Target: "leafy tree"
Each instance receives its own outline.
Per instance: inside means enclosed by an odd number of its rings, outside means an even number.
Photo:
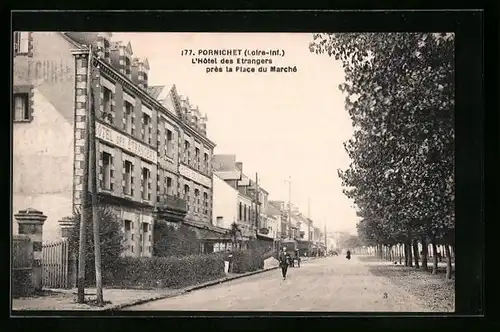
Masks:
[[[108,272],[112,270],[113,263],[115,263],[125,249],[124,242],[124,236],[120,219],[118,218],[113,209],[105,206],[98,206],[98,216],[100,220],[101,263],[103,271],[103,280],[107,278]],[[95,271],[94,264],[95,260],[94,249],[93,224],[91,219],[85,223],[86,231],[86,271],[85,275],[86,283],[91,284],[95,283]],[[81,213],[77,212],[73,215],[74,226],[70,232],[68,239],[70,253],[78,259],[80,232]]]
[[[197,237],[195,232],[186,225],[182,224],[177,227],[168,224],[160,219],[155,221],[153,236],[153,252],[155,256],[182,256],[196,254],[200,253],[200,241]]]
[[[315,34],[309,51],[319,54],[326,53],[342,63],[345,73],[345,82],[338,87],[346,94],[345,105],[355,128],[354,137],[343,145],[352,161],[348,169],[338,171],[345,187],[344,193],[355,202],[364,218],[365,225],[359,227],[361,238],[380,244],[390,245],[405,242],[408,254],[419,239],[425,247],[428,237],[432,242],[445,241],[451,245],[454,228],[454,36],[450,34],[410,33],[347,33],[343,34]]]

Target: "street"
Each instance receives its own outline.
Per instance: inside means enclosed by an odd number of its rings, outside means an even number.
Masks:
[[[244,311],[310,311],[349,312],[357,311],[384,312],[414,312],[431,311],[412,295],[394,285],[384,277],[371,275],[368,268],[369,263],[362,262],[354,255],[350,261],[343,256],[334,256],[304,263],[300,268],[289,268],[286,281],[281,278],[281,270],[273,270],[222,284],[194,291],[185,295],[162,300],[155,301],[124,309],[129,311],[142,310],[149,310]]]

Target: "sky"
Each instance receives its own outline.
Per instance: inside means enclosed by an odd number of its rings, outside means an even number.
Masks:
[[[150,66],[149,85],[165,85],[169,89],[174,83],[179,94],[189,97],[190,102],[198,106],[201,112],[208,115],[207,131],[209,138],[217,144],[214,154],[235,154],[238,161],[243,162],[243,172],[253,180],[258,172],[259,185],[268,191],[272,200],[289,201],[289,186],[286,180],[291,176],[291,203],[299,207],[305,215],[309,214],[316,225],[322,228],[326,222],[327,231],[345,231],[355,233],[356,211],[351,200],[344,196],[336,170],[348,168],[349,160],[342,144],[354,134],[349,116],[344,107],[344,98],[337,86],[345,80],[341,64],[328,56],[310,53],[308,45],[312,40],[312,34],[300,33],[113,33],[113,41],[130,41],[134,56],[147,57]],[[238,56],[182,56],[182,50],[191,50],[198,55],[198,50],[239,49],[256,50],[277,49],[285,51],[283,57],[259,56],[254,59],[271,59],[276,66],[296,66],[297,72],[207,72],[206,68],[214,65],[193,64],[191,59],[216,59],[220,63],[216,67],[227,67],[220,64],[222,58],[235,60]]]

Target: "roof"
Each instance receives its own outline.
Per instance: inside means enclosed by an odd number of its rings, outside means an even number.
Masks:
[[[163,85],[159,86],[149,86],[147,90],[148,90],[148,92],[152,97],[156,99],[158,98],[165,87],[166,86]]]
[[[241,178],[241,173],[242,172],[234,170],[236,171],[219,171],[213,172],[216,176],[223,180],[240,180]]]
[[[269,216],[274,216],[281,215],[281,211],[273,205],[272,204],[268,204],[266,211],[266,214]]]

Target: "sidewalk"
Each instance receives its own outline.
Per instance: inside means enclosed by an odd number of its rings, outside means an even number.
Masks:
[[[125,289],[103,289],[103,299],[107,302],[104,307],[99,307],[86,304],[82,304],[76,303],[76,299],[77,289],[64,290],[60,289],[50,289],[44,290],[45,296],[14,299],[12,301],[12,310],[17,311],[22,311],[41,310],[45,311],[56,310],[77,310],[106,311],[119,310],[126,307],[166,298],[173,297],[180,295],[199,289],[260,273],[275,269],[278,267],[271,261],[261,270],[240,274],[229,274],[222,278],[196,285],[194,285],[179,289],[157,289],[147,290]],[[87,299],[95,299],[96,288],[88,288],[85,290]]]

